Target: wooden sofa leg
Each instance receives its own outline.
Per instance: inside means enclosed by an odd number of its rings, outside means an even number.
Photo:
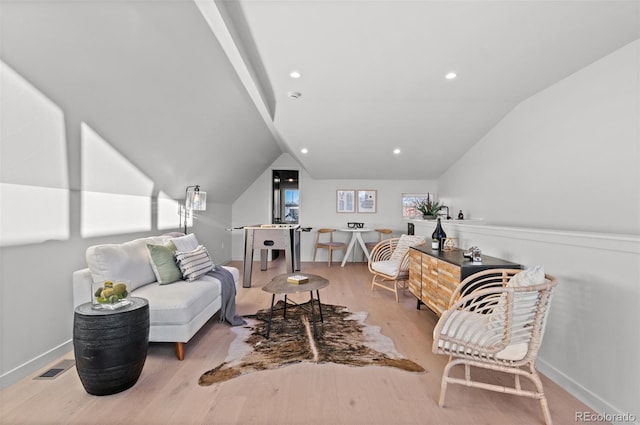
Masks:
[[[176,342],[176,355],[178,359],[182,361],[184,358],[184,343],[182,342]]]

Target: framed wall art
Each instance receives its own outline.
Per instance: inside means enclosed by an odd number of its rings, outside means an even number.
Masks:
[[[336,192],[336,209],[337,213],[352,213],[356,212],[356,207],[355,190],[351,189],[338,189]]]
[[[357,190],[357,207],[358,213],[375,213],[377,205],[377,190]]]

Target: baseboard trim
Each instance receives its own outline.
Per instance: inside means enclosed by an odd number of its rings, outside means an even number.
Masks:
[[[73,343],[71,339],[36,357],[1,375],[0,376],[0,390],[6,388],[36,372],[67,354],[73,350]]]
[[[640,416],[631,412],[624,412],[609,403],[588,389],[573,380],[565,374],[542,359],[539,356],[536,363],[536,369],[541,373],[546,376],[572,395],[579,400],[587,405],[597,413],[605,417],[619,416],[620,417],[631,416],[635,417],[634,422],[624,421],[626,422],[611,422],[615,424],[622,423],[627,424],[640,425]]]

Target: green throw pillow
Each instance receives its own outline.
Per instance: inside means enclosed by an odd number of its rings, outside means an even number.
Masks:
[[[157,280],[160,285],[169,284],[183,279],[182,274],[176,263],[174,256],[174,253],[176,249],[175,245],[170,241],[163,245],[159,245],[147,244],[147,248],[149,252],[150,260],[151,265]]]

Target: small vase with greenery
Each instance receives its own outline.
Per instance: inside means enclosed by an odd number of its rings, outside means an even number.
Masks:
[[[415,209],[421,212],[424,219],[435,219],[440,211],[443,207],[442,203],[436,202],[432,202],[428,196],[427,199],[419,201],[415,204]]]

